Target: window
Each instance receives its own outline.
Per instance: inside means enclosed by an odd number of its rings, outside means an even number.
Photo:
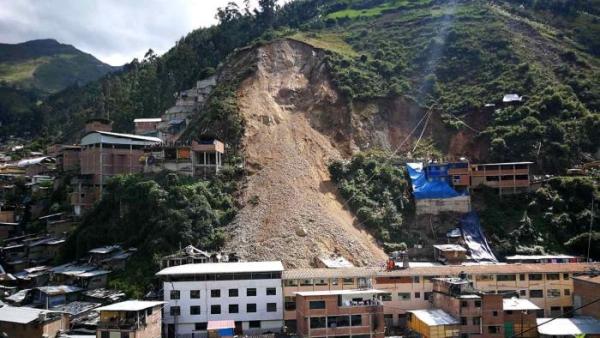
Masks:
[[[461,307],[468,307],[468,302],[466,301],[461,301],[460,304]]]
[[[301,287],[302,286],[312,286],[313,284],[313,283],[312,279],[305,279],[300,282]]]
[[[284,296],[284,307],[286,311],[291,311],[296,310],[296,306],[295,297],[290,296],[286,296],[285,298]]]
[[[108,331],[102,331],[101,334],[101,338],[110,338],[110,332]]]
[[[272,295],[276,295],[276,288],[267,288],[266,291],[266,295],[270,296]]]
[[[249,313],[255,313],[257,308],[256,305],[256,304],[251,303],[246,305],[246,312]]]
[[[481,317],[473,317],[472,320],[473,325],[480,325],[481,323]]]
[[[354,285],[354,279],[352,278],[343,278],[343,285]]]
[[[201,311],[201,307],[199,306],[191,306],[190,309],[190,315],[200,315]]]
[[[432,300],[432,292],[425,292],[424,295],[424,299],[427,300]]]
[[[330,279],[330,284],[333,285],[337,286],[338,284],[338,280],[337,278],[334,278]]]
[[[325,309],[325,301],[310,301],[309,304],[309,309]]]
[[[211,305],[211,314],[221,314],[221,306],[219,305]]]
[[[549,280],[559,280],[560,278],[559,274],[557,273],[548,273],[550,274],[546,274],[546,279]]]
[[[391,301],[392,299],[392,294],[390,293],[385,293],[381,294],[381,300],[384,301]]]
[[[529,280],[532,281],[541,281],[543,279],[543,275],[541,274],[529,274]]]
[[[214,298],[219,298],[220,296],[220,290],[218,289],[215,289],[211,290],[211,297]]]
[[[414,295],[415,298],[417,299],[421,297],[420,292],[415,292]]]
[[[313,328],[325,328],[326,326],[326,318],[324,317],[311,317],[310,320],[310,327]]]
[[[261,328],[261,321],[249,321],[249,328],[258,329],[256,328]]]
[[[543,298],[543,290],[530,290],[529,295],[530,293],[530,298]]]
[[[418,276],[413,276],[413,283],[420,283],[420,277]]]
[[[516,275],[512,274],[498,274],[497,277],[497,281],[516,281]]]
[[[519,290],[520,297],[521,296],[522,296],[526,297],[527,295],[527,290],[523,289],[521,290]]]
[[[570,294],[570,289],[564,289],[564,295],[566,296],[570,296],[571,292]]]
[[[178,290],[171,290],[170,293],[170,299],[175,300],[181,299],[180,298],[180,291]]]
[[[322,286],[328,285],[327,279],[316,279],[314,282],[315,285]]]
[[[461,325],[467,325],[467,318],[465,317],[460,317],[460,321]]]
[[[267,303],[267,312],[276,312],[277,310],[277,304],[275,303]]]
[[[252,296],[256,296],[257,292],[256,294],[256,288],[247,288],[246,296],[250,297]]]
[[[179,316],[180,314],[180,307],[178,306],[174,306],[170,307],[170,315],[173,316]]]
[[[563,279],[565,280],[569,280],[569,273],[563,273]]]
[[[342,315],[338,316],[331,316],[327,317],[327,326],[331,328],[336,327],[346,327],[350,326],[349,316],[345,315]]]
[[[519,279],[520,281],[524,281],[526,280],[525,275],[526,274],[519,274]]]
[[[228,292],[229,297],[238,297],[238,289],[229,289]]]
[[[351,318],[351,326],[361,326],[362,324],[362,316],[360,315],[352,315]]]
[[[548,289],[547,292],[547,297],[550,298],[556,298],[560,297],[560,290],[558,289]]]
[[[498,311],[492,311],[492,315],[495,317],[499,316],[498,315]]]
[[[400,300],[405,301],[410,300],[411,296],[410,298],[410,293],[398,293],[398,296]]]
[[[475,307],[481,307],[481,302],[480,300],[476,300],[474,303]]]
[[[483,274],[481,275],[476,275],[476,280],[479,281],[492,281],[494,280],[494,276],[493,275]]]
[[[488,333],[492,334],[496,334],[500,332],[500,327],[498,326],[488,326]]]
[[[284,280],[284,285],[287,286],[296,286],[298,285],[298,281],[293,279],[289,279],[291,280]]]
[[[207,330],[207,323],[205,322],[198,322],[200,323],[195,323],[195,330],[198,331],[202,331]]]
[[[200,297],[200,290],[190,290],[190,299],[199,299]]]
[[[239,313],[239,305],[237,304],[229,304],[228,308],[228,312],[231,313]]]

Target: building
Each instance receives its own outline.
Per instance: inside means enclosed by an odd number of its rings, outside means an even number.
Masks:
[[[442,310],[438,309],[422,309],[420,310],[410,310],[408,316],[408,328],[412,331],[417,333],[423,337],[431,338],[446,337],[458,337],[459,335],[460,322],[456,319]]]
[[[74,172],[79,171],[79,157],[81,149],[81,146],[77,145],[68,145],[57,144],[50,146],[47,150],[47,154],[52,157],[56,158],[57,162],[57,166],[60,171],[72,171]]]
[[[331,254],[333,255],[315,257],[315,266],[318,268],[343,268],[354,267],[354,265],[344,257],[336,254]]]
[[[19,307],[5,306],[0,308],[0,333],[7,337],[14,338],[51,337],[56,337],[60,331],[68,329],[69,325],[69,321],[67,315],[59,312],[45,310],[26,307]]]
[[[183,334],[201,333],[207,331],[207,322],[215,320],[234,320],[237,333],[243,332],[247,334],[269,331],[278,332],[283,328],[282,279],[283,264],[277,260],[269,262],[246,262],[189,264],[165,268],[156,274],[163,280],[164,299],[167,303],[165,310],[165,322],[168,337]]]
[[[439,261],[445,264],[454,265],[459,265],[467,259],[467,250],[463,247],[457,244],[441,244],[437,245],[433,245],[434,251],[434,258]]]
[[[600,320],[590,317],[577,317],[575,318],[537,318],[537,332],[540,338],[586,337],[587,338],[600,338]]]
[[[296,332],[301,337],[328,337],[383,338],[385,334],[385,328],[383,306],[380,297],[383,291],[372,289],[356,289],[354,290],[310,291],[296,293],[296,321],[297,325]]]
[[[570,263],[583,262],[584,260],[580,257],[568,255],[560,254],[551,254],[549,255],[519,255],[507,256],[506,259],[508,263]]]
[[[164,303],[165,302],[130,300],[101,307],[96,310],[100,313],[96,338],[113,337],[144,338],[160,338],[162,335],[162,315],[161,310]]]
[[[136,135],[151,136],[158,136],[158,126],[162,119],[160,118],[134,118],[135,133]]]
[[[200,140],[199,142],[194,141],[190,144],[157,144],[146,149],[146,161],[144,169],[145,172],[159,172],[165,170],[173,171],[188,176],[206,176],[215,174],[222,168],[223,164],[224,144],[220,141],[212,138]]]
[[[523,192],[528,192],[531,184],[530,167],[534,162],[508,162],[505,163],[475,164],[471,165],[471,187],[475,188],[481,185],[497,189],[500,195]]]
[[[573,297],[574,307],[577,308],[581,307],[586,304],[593,303],[576,311],[576,315],[591,316],[600,319],[600,302],[591,303],[599,297],[600,293],[600,274],[589,274],[587,275],[581,275],[573,277]]]
[[[18,167],[25,170],[25,175],[31,177],[39,175],[44,175],[53,173],[57,168],[57,162],[55,158],[47,156],[39,156],[41,157],[29,158],[20,160],[17,164]]]
[[[389,271],[384,271],[380,268],[367,268],[361,267],[337,269],[298,269],[286,270],[283,274],[283,290],[285,307],[284,318],[286,327],[295,327],[295,306],[293,302],[296,292],[307,291],[340,290],[362,288],[375,288],[386,292],[383,297],[386,327],[405,327],[408,310],[430,309],[433,292],[433,279],[446,276],[457,276],[463,272],[473,284],[473,288],[488,293],[498,293],[508,296],[518,294],[521,299],[527,299],[541,309],[538,317],[544,315],[549,317],[568,312],[573,309],[573,281],[571,277],[575,274],[580,274],[600,265],[596,263],[580,263],[562,264],[558,263],[536,264],[488,264],[409,266],[408,268]]]
[[[505,332],[505,336],[512,337],[516,335],[520,337],[530,337],[534,338],[537,337],[536,323],[537,315],[541,309],[537,306],[527,299],[513,297],[509,299],[503,299],[504,324]]]
[[[100,131],[111,132],[113,123],[111,120],[102,118],[94,118],[87,120],[85,125],[84,128],[84,134],[85,134],[96,131]]]
[[[201,250],[197,248],[192,245],[189,245],[168,256],[164,256],[161,260],[161,267],[164,268],[173,266],[177,266],[185,264],[194,264],[207,263],[211,262],[213,263],[220,262],[223,257],[219,254],[211,254],[205,251]]]
[[[102,188],[108,178],[121,174],[142,173],[144,164],[140,161],[144,154],[144,147],[161,143],[160,138],[127,134],[114,133],[106,131],[90,131],[81,140],[80,167],[80,176],[75,182],[74,191],[71,196],[71,202],[74,207],[75,214],[80,215],[83,209],[89,208],[93,203],[99,199],[102,193]]]

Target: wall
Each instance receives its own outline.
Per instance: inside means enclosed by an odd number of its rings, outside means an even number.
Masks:
[[[574,278],[573,283],[574,290],[573,291],[575,303],[575,306],[578,307],[591,302],[596,299],[600,293],[600,277],[596,277],[597,282],[590,281]],[[596,318],[600,319],[600,301],[595,303],[587,306],[577,311],[578,315],[592,316]]]
[[[9,338],[23,338],[42,337],[44,334],[48,337],[55,337],[60,330],[68,329],[69,325],[67,316],[62,316],[53,321],[49,321],[44,324],[41,324],[36,321],[28,324],[18,324],[3,322],[0,321],[0,332],[5,332]]]

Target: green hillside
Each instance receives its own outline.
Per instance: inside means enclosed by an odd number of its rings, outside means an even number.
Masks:
[[[17,44],[0,44],[0,82],[4,87],[9,86],[20,89],[32,91],[43,95],[57,92],[71,85],[81,85],[97,79],[116,68],[103,63],[91,55],[80,51],[70,45],[63,44],[51,39],[35,40]]]

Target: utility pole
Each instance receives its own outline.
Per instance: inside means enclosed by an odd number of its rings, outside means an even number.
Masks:
[[[591,261],[590,260],[590,253],[592,234],[592,230],[594,218],[594,195],[592,195],[591,215],[590,222],[589,232],[588,239],[587,258],[587,262]]]

